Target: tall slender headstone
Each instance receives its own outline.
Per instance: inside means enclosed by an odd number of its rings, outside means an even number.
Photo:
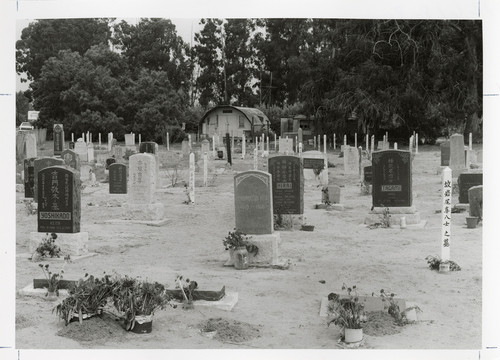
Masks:
[[[353,147],[348,146],[344,148],[344,154],[343,158],[344,162],[344,174],[358,174],[359,170],[359,154],[358,149]]]
[[[304,180],[302,163],[300,158],[295,156],[276,156],[268,159],[268,166],[269,172],[272,176],[273,214],[303,214],[304,210]]]
[[[446,141],[442,143],[441,142],[440,147],[441,160],[440,165],[443,166],[449,166],[450,164],[450,142],[448,141]]]
[[[127,194],[127,168],[125,164],[117,163],[112,163],[109,167],[109,194]]]
[[[158,153],[159,151],[159,147],[157,143],[155,142],[141,142],[140,146],[139,147],[139,152],[142,153],[149,153],[154,155],[155,161],[156,186],[159,188],[161,187],[160,170],[160,162]]]
[[[195,202],[195,154],[190,152],[189,161],[189,199],[192,204],[196,203]],[[227,134],[226,140],[229,140],[229,134]]]
[[[205,152],[203,154],[203,186],[206,187],[207,187],[208,179],[208,154],[209,153]]]
[[[333,147],[335,151],[336,148],[336,135],[334,132],[333,139]]]
[[[243,131],[242,138],[242,159],[244,159],[246,155],[246,137],[244,132]]]
[[[61,154],[61,153],[64,149],[64,136],[63,125],[61,124],[54,124],[53,129],[54,150],[54,155],[57,156]]]
[[[453,134],[450,138],[450,160],[449,167],[451,168],[453,177],[458,177],[459,174],[465,171],[465,153],[464,148],[465,150],[463,135],[459,134]]]
[[[452,171],[448,166],[443,170],[442,181],[442,202],[441,221],[442,225],[441,240],[441,259],[444,261],[450,261],[450,252],[451,230],[451,215],[452,183]]]
[[[226,133],[226,146],[227,160],[230,165],[232,165],[231,147],[230,137],[229,133]]]
[[[258,168],[258,152],[257,148],[254,149],[253,166],[254,170],[257,170]]]

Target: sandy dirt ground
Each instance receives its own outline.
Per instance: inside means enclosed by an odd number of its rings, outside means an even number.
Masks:
[[[226,291],[237,292],[239,299],[232,311],[198,307],[193,310],[168,308],[155,314],[152,333],[139,335],[124,331],[111,321],[102,323],[103,334],[89,338],[68,335],[77,324],[66,325],[51,311],[57,302],[50,302],[38,297],[16,295],[16,348],[25,349],[337,349],[340,330],[334,326],[327,327],[327,319],[319,316],[321,298],[332,292],[340,292],[343,283],[357,286],[359,295],[370,295],[382,288],[418,305],[422,311],[418,322],[388,333],[372,331],[365,335],[363,349],[482,349],[482,228],[466,229],[464,213],[453,214],[451,257],[463,270],[444,275],[429,269],[425,256],[440,255],[440,233],[441,183],[436,171],[440,163],[439,146],[422,146],[413,163],[414,204],[427,225],[420,229],[381,228],[369,229],[363,222],[371,207],[371,195],[361,195],[358,176],[343,175],[343,160],[336,151],[330,151],[327,158],[336,166],[329,169],[330,182],[341,186],[344,211],[328,211],[313,208],[321,201],[321,189],[305,184],[304,215],[315,228],[313,232],[281,231],[281,256],[290,261],[289,269],[253,268],[241,271],[222,266],[229,256],[221,241],[234,226],[233,177],[237,172],[252,169],[252,158],[243,160],[236,154],[232,168],[225,167],[225,161],[214,161],[210,167],[219,169],[220,175],[210,177],[211,187],[196,187],[196,205],[185,205],[186,196],[182,186],[167,187],[170,183],[165,167],[169,158],[161,146],[161,171],[164,188],[156,197],[165,207],[165,217],[171,222],[161,227],[132,224],[108,224],[105,220],[122,218],[126,195],[109,195],[108,184],[84,188],[81,197],[81,230],[89,233],[89,251],[98,255],[65,265],[65,279],[76,280],[87,273],[99,276],[116,272],[123,275],[138,276],[161,282],[173,288],[176,276],[181,275],[197,281],[201,290],[217,290],[226,285]],[[38,266],[28,259],[29,233],[37,231],[36,215],[27,215],[22,201],[24,193],[16,193],[16,289],[20,290],[36,278],[44,278]],[[249,336],[236,342],[200,334],[200,323],[216,318],[234,324],[245,324]],[[48,260],[55,271],[62,266],[62,261]],[[259,158],[259,169],[266,170],[265,161]],[[202,173],[198,172],[196,183],[201,186]],[[454,194],[453,203],[458,202],[458,194]],[[187,172],[180,173],[187,181]]]

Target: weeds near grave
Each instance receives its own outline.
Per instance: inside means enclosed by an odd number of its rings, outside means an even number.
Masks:
[[[213,172],[212,175],[208,181],[208,184],[207,185],[211,187],[214,186],[215,186],[216,181],[218,176],[216,172]]]
[[[460,271],[461,267],[455,262],[451,260],[445,261],[444,261],[438,256],[434,256],[430,255],[425,258],[426,259],[430,269],[433,270],[439,271],[440,265],[441,264],[447,264],[447,262],[450,266],[450,271]]]
[[[198,283],[195,281],[191,280],[191,282],[187,277],[183,282],[183,276],[181,275],[176,278],[175,282],[176,284],[176,288],[180,289],[184,299],[183,309],[192,309],[193,307],[193,291],[198,288]]]
[[[188,184],[184,184],[184,194],[186,195],[187,199],[183,201],[184,204],[188,204],[188,205],[193,203],[192,198],[191,200],[190,192]]]
[[[56,257],[60,258],[60,254],[61,250],[60,247],[55,244],[55,239],[57,239],[57,234],[55,233],[51,233],[50,236],[47,232],[46,235],[41,242],[35,250],[35,254],[37,254],[42,257],[52,257],[50,258]]]
[[[379,228],[391,228],[390,218],[391,218],[390,212],[388,207],[386,207],[383,211],[383,213],[379,216],[380,220],[380,221],[375,223],[368,226],[370,229]]]
[[[325,205],[330,206],[331,204],[331,203],[329,199],[329,193],[328,186],[323,186],[321,192],[322,190],[322,203],[327,204]]]
[[[58,273],[52,273],[49,268],[49,264],[43,265],[44,264],[39,264],[40,269],[41,268],[48,283],[47,292],[45,296],[48,296],[49,293],[55,293],[58,297],[59,295],[59,290],[58,288],[59,282],[63,277],[63,275],[61,275],[65,272],[62,270]]]
[[[24,200],[25,207],[27,215],[33,215],[37,214],[37,208],[33,200],[29,199],[30,200]]]
[[[370,184],[363,180],[360,185],[361,193],[361,195],[370,195]]]
[[[381,288],[379,296],[384,304],[384,310],[387,310],[389,314],[394,318],[395,322],[398,326],[403,326],[408,324],[412,322],[407,318],[407,313],[412,310],[415,310],[419,312],[423,311],[417,306],[412,306],[405,309],[402,312],[395,298],[395,294],[393,293],[388,294]],[[374,293],[371,294],[374,296]]]
[[[315,176],[318,177],[319,177],[319,176],[323,170],[323,166],[315,164],[312,169]]]
[[[178,166],[177,163],[174,167],[169,170],[167,167],[167,176],[170,180],[171,182],[171,186],[174,187],[177,185],[179,178]]]
[[[223,244],[226,250],[234,250],[239,247],[245,247],[249,254],[257,255],[259,250],[257,246],[248,242],[251,237],[238,230],[235,229],[235,231],[229,231],[227,236],[223,239]]]
[[[136,152],[134,150],[130,149],[125,149],[125,152],[123,156],[123,159],[128,160],[129,160],[130,156],[134,155]]]

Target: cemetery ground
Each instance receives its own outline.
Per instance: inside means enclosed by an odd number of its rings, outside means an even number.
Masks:
[[[192,310],[166,308],[155,313],[152,333],[136,334],[124,330],[113,320],[95,318],[66,325],[52,311],[59,301],[52,302],[40,297],[16,295],[16,348],[21,349],[115,349],[136,348],[159,349],[289,349],[338,349],[339,329],[333,325],[327,328],[327,319],[319,315],[321,299],[332,292],[340,293],[343,283],[356,286],[360,295],[378,294],[380,289],[417,304],[421,310],[416,323],[400,327],[387,323],[373,324],[365,330],[364,349],[481,349],[482,307],[482,227],[468,229],[465,224],[466,212],[452,214],[451,259],[460,265],[461,271],[443,274],[430,270],[425,259],[428,255],[440,255],[441,223],[441,176],[435,173],[440,164],[439,146],[421,146],[413,162],[413,202],[426,224],[424,228],[369,228],[363,223],[371,207],[371,196],[362,194],[358,175],[343,175],[343,159],[338,156],[339,150],[328,150],[328,161],[336,166],[329,168],[329,182],[341,186],[343,211],[314,209],[321,201],[321,188],[305,184],[304,213],[307,223],[315,226],[314,231],[281,230],[281,257],[290,261],[288,269],[250,267],[246,271],[223,266],[228,257],[221,240],[235,227],[233,179],[236,172],[253,169],[252,155],[242,160],[240,154],[234,154],[232,168],[223,160],[212,160],[208,187],[202,187],[203,169],[196,173],[196,204],[187,205],[183,184],[188,181],[188,161],[184,159],[177,186],[169,187],[173,171],[166,168],[174,152],[180,153],[180,147],[167,152],[165,146],[160,146],[160,175],[163,187],[157,194],[157,200],[165,205],[165,218],[170,221],[162,226],[150,226],[128,222],[106,222],[113,219],[120,219],[127,196],[109,194],[107,182],[92,188],[87,180],[81,194],[81,230],[89,233],[88,251],[96,256],[73,260],[64,266],[64,279],[76,280],[88,273],[97,276],[114,273],[158,281],[173,289],[176,276],[182,275],[198,282],[200,290],[220,290],[224,285],[227,292],[238,292],[238,300],[232,311],[194,305]],[[27,215],[21,192],[16,194],[16,290],[20,290],[37,278],[44,278],[37,263],[31,262],[28,248],[29,234],[37,231],[36,215]],[[217,319],[228,326],[213,338],[201,335],[200,325],[210,319]],[[63,260],[45,260],[54,271],[63,267]],[[52,144],[48,141],[38,155],[51,155]],[[259,158],[259,170],[267,171],[267,159]],[[453,194],[453,203],[458,203],[458,194]]]

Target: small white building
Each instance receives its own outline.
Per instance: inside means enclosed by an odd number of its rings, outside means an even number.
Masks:
[[[230,105],[220,105],[208,110],[203,116],[200,121],[201,137],[212,137],[214,134],[223,137],[227,133],[235,137],[241,138],[244,132],[247,139],[253,139],[255,132],[265,132],[269,130],[270,122],[267,116],[260,110],[253,108],[232,106]]]

